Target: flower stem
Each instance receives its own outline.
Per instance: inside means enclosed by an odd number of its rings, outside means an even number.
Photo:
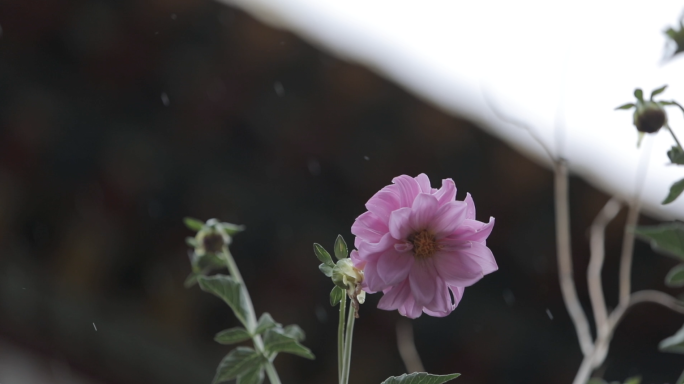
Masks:
[[[679,148],[684,151],[684,149],[673,131],[669,125],[670,124],[665,124],[665,126],[672,136],[676,143]]]
[[[353,307],[350,307],[348,313],[345,337],[344,351],[342,376],[339,384],[348,384],[349,379],[352,344],[353,331],[355,319],[355,311]],[[346,296],[345,299],[346,302]]]
[[[255,313],[249,293],[237,266],[230,252],[227,247],[223,247],[223,252],[228,269],[232,278],[240,284],[242,292],[244,295],[247,313],[246,326],[247,330],[251,333],[255,330],[257,322]],[[271,384],[281,384],[279,377],[271,360],[272,359],[266,359],[265,368],[267,375]],[[263,341],[260,335],[254,335],[252,338],[255,348],[258,352],[266,356]]]
[[[347,299],[346,294],[340,302],[339,326],[338,327],[338,383],[339,381],[341,384],[343,367],[344,357],[344,334],[346,305]]]

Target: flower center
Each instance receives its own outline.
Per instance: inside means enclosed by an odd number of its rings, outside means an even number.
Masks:
[[[413,252],[415,257],[419,259],[425,259],[431,257],[439,248],[438,244],[435,238],[431,233],[426,230],[422,230],[412,234],[408,236],[407,240],[413,245]]]

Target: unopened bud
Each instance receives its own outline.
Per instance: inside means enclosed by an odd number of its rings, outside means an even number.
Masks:
[[[225,246],[229,245],[231,241],[231,237],[222,230],[222,228],[214,226],[206,226],[195,235],[196,245],[195,252],[198,256],[202,256],[206,254],[217,254],[221,252]]]
[[[643,103],[639,103],[634,113],[634,124],[638,131],[646,133],[655,133],[666,124],[667,120],[666,114],[662,107],[653,101],[647,101]]]
[[[333,269],[332,276],[333,283],[346,290],[355,289],[356,286],[361,284],[363,280],[363,272],[353,266],[351,259],[345,258],[346,259],[339,260]]]

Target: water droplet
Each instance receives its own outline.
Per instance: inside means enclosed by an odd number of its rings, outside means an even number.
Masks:
[[[553,316],[550,310],[547,307],[546,312],[547,316],[552,320],[553,320]]]
[[[176,14],[172,14],[171,17],[172,20],[176,20],[177,19],[177,15]]]
[[[285,91],[283,86],[282,83],[278,82],[274,83],[274,89],[277,95],[279,96],[283,96]]]
[[[170,101],[168,95],[166,93],[162,93],[161,95],[161,99],[164,106],[169,106]]]
[[[364,159],[367,161],[369,161],[369,156],[364,156]]]

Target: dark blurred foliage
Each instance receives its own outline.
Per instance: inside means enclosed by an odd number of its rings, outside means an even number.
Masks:
[[[363,67],[336,59],[289,33],[266,27],[242,12],[205,0],[5,0],[0,6],[0,336],[104,383],[210,383],[216,365],[229,348],[212,342],[213,334],[236,323],[225,304],[196,288],[185,290],[182,282],[190,271],[182,217],[217,218],[247,226],[231,246],[259,312],[267,311],[283,324],[299,323],[308,334],[306,343],[317,356],[316,362],[284,355],[275,360],[284,383],[335,383],[336,373],[336,312],[327,304],[331,282],[319,273],[311,246],[314,241],[330,247],[339,232],[351,243],[350,226],[370,196],[397,175],[427,173],[438,187],[441,178],[454,178],[462,200],[467,190],[475,197],[480,221],[496,216],[496,226],[489,242],[501,269],[467,290],[458,310],[444,320],[424,316],[414,322],[417,347],[430,373],[461,372],[458,383],[568,383],[582,360],[575,334],[560,296],[556,273],[551,174],[463,119],[451,117]],[[657,353],[657,342],[678,330],[683,318],[657,306],[643,305],[633,310],[619,327],[608,360],[598,373],[611,380],[642,373],[647,383],[674,382],[684,364],[682,356]],[[396,348],[395,325],[400,315],[375,309],[377,294],[362,307],[355,334],[352,382],[372,384],[405,371]],[[585,274],[588,255],[586,228],[608,197],[575,178],[571,182],[575,266],[580,295],[588,311]],[[640,242],[634,261],[634,289],[665,289],[662,279],[674,262],[656,254]],[[608,231],[605,287],[609,305],[615,305],[622,213]]]

